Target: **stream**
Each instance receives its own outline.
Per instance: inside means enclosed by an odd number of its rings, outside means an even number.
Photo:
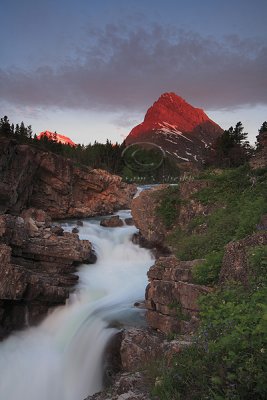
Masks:
[[[147,271],[153,262],[150,252],[133,244],[130,239],[137,228],[125,225],[119,228],[106,228],[100,226],[100,218],[83,220],[83,226],[79,227],[79,235],[81,239],[87,239],[91,241],[97,255],[97,262],[92,265],[81,265],[78,270],[79,280],[66,305],[57,307],[36,327],[30,327],[22,331],[14,333],[0,344],[0,400],[82,400],[89,395],[101,390],[103,386],[103,354],[108,341],[117,330],[111,326],[138,326],[144,322],[144,311],[133,307],[134,302],[143,299],[147,282]],[[130,211],[126,210],[117,213],[122,219],[130,217]],[[63,224],[64,230],[69,231],[74,227],[73,222]]]

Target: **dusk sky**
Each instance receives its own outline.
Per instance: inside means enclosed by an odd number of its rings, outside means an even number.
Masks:
[[[134,126],[142,121],[147,108],[164,92],[173,91],[194,106],[203,108],[208,115],[225,130],[241,120],[253,144],[261,123],[267,119],[267,0],[261,0],[161,0],[0,0],[1,23],[0,28],[0,116],[8,115],[11,122],[31,124],[35,133],[45,130],[55,131],[68,136],[77,143],[111,140],[121,142]]]

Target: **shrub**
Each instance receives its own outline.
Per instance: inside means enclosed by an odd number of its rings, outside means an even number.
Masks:
[[[200,264],[196,265],[193,270],[193,278],[195,283],[202,285],[207,285],[214,284],[218,282],[219,274],[221,267],[223,255],[223,251],[215,252],[215,251],[207,255],[205,261]]]
[[[172,363],[169,369],[163,368],[158,371],[161,375],[161,384],[156,386],[152,392],[162,400],[175,400],[179,399],[188,400],[234,400],[250,400],[254,398],[258,400],[267,399],[267,383],[266,379],[267,369],[267,292],[266,288],[257,289],[255,286],[249,293],[243,287],[233,286],[225,290],[220,290],[204,297],[201,302],[201,327],[198,338],[195,344],[189,348],[184,349]]]

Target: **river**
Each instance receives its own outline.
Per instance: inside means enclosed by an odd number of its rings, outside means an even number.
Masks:
[[[99,219],[86,219],[83,226],[79,228],[79,235],[81,239],[87,239],[91,241],[97,254],[97,262],[92,265],[81,265],[78,271],[79,281],[65,306],[58,307],[46,317],[40,325],[13,334],[0,344],[0,400],[82,400],[87,396],[101,390],[103,384],[102,380],[103,372],[103,354],[106,344],[115,332],[114,324],[130,325],[139,324],[142,311],[133,307],[133,303],[138,300],[143,299],[147,280],[146,272],[153,262],[149,252],[135,245],[131,241],[132,234],[137,230],[132,226],[125,226],[118,228],[105,228],[100,226]],[[130,211],[122,211],[118,213],[122,218],[130,217]],[[64,228],[69,231],[73,228],[73,224],[65,223]]]

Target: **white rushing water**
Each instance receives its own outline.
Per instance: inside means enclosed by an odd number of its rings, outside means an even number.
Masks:
[[[0,400],[82,400],[88,395],[99,391],[102,387],[102,358],[105,347],[110,337],[114,334],[115,330],[109,327],[115,321],[121,321],[125,323],[138,319],[140,311],[133,308],[132,303],[143,298],[147,281],[146,272],[152,264],[152,259],[148,251],[132,244],[131,237],[136,229],[130,226],[124,226],[120,228],[104,228],[100,226],[98,220],[86,220],[83,227],[79,227],[81,239],[89,239],[93,244],[98,257],[96,264],[81,266],[78,272],[80,279],[75,291],[71,295],[67,305],[56,308],[39,326],[26,329],[25,331],[14,334],[0,344]],[[121,212],[122,217],[128,217],[130,212]],[[66,225],[66,229],[71,229],[71,225]]]

